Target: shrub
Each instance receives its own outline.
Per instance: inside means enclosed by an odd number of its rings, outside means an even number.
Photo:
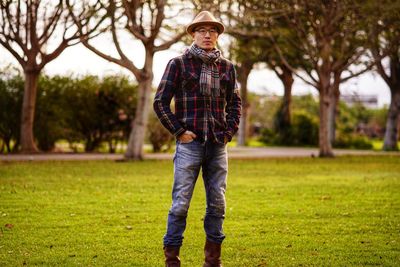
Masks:
[[[21,115],[22,103],[24,87],[24,81],[21,75],[18,74],[11,77],[0,76],[0,139],[2,140],[2,144],[0,153],[8,152],[8,153],[16,151],[19,145]]]
[[[268,128],[263,128],[265,129],[262,129],[260,134],[259,141],[266,144],[272,144],[281,145],[282,143],[277,140],[278,138],[278,137],[277,133],[272,130]]]
[[[65,97],[66,91],[71,90],[74,85],[72,79],[68,77],[57,76],[51,77],[44,75],[39,78],[37,97],[35,114],[34,135],[37,141],[38,148],[43,151],[49,151],[53,150],[57,141],[65,138],[65,129],[68,129],[67,118],[69,114],[69,104],[65,102]]]
[[[117,143],[127,140],[130,130],[130,122],[134,119],[136,104],[136,85],[131,83],[127,77],[121,76],[108,76],[101,79],[94,76],[87,76],[80,78],[76,78],[61,76],[40,76],[36,102],[34,133],[39,150],[48,151],[54,149],[56,142],[62,139],[67,140],[71,144],[84,141],[85,145],[85,151],[93,151],[99,148],[103,142],[107,142],[110,152],[115,152]],[[20,122],[24,85],[23,77],[19,75],[4,75],[0,74],[0,148],[2,153],[17,150],[19,143]]]
[[[118,142],[123,142],[124,140],[128,140],[131,129],[131,122],[135,118],[136,104],[136,92],[137,86],[131,83],[126,76],[107,76],[103,78],[98,95],[98,102],[99,115],[103,116],[98,118],[103,123],[102,128],[105,129],[104,140],[107,142],[110,153],[115,153]]]
[[[367,137],[354,134],[352,135],[341,135],[337,137],[333,145],[334,147],[339,148],[343,148],[362,149],[371,149],[373,148],[373,144],[371,143]]]
[[[290,127],[287,129],[285,129],[285,139],[277,131],[269,129],[268,128],[263,130],[261,136],[260,141],[269,144],[279,145],[298,146],[313,146],[318,144],[318,125],[317,118],[310,115],[305,111],[296,111],[292,113],[292,121]]]
[[[154,152],[167,151],[170,149],[174,139],[173,135],[160,123],[154,112],[151,112],[150,116],[149,117],[148,128],[147,126],[148,132],[148,138],[150,143],[152,144]]]
[[[109,147],[109,152],[114,152],[118,142],[128,138],[130,130],[130,122],[134,118],[136,103],[135,92],[137,87],[129,82],[128,78],[123,76],[110,76],[106,77],[101,80],[94,76],[87,76],[83,78],[75,80],[73,88],[66,93],[66,100],[68,107],[69,114],[67,118],[67,123],[69,127],[67,130],[69,134],[66,138],[70,143],[83,139],[85,144],[85,151],[89,152],[98,149],[102,142],[107,142]]]
[[[293,113],[290,138],[289,143],[293,145],[317,145],[318,141],[319,131],[318,118],[311,116],[307,112],[303,111],[297,111]]]

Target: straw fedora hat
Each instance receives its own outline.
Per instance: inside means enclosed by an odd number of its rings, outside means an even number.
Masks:
[[[194,19],[191,24],[188,25],[186,29],[187,33],[189,34],[193,33],[194,29],[199,26],[202,25],[210,25],[215,26],[218,30],[219,34],[223,33],[225,28],[223,24],[216,20],[216,18],[208,11],[201,11]]]

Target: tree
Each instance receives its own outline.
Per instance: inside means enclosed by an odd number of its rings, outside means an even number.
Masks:
[[[260,59],[264,53],[263,48],[259,44],[260,40],[246,34],[249,25],[244,23],[240,18],[248,15],[249,9],[244,5],[235,6],[233,2],[229,1],[220,1],[217,3],[213,3],[213,1],[204,1],[202,4],[204,8],[211,9],[221,17],[226,17],[226,33],[235,39],[231,40],[230,48],[230,52],[232,59],[236,66],[237,72],[237,79],[240,86],[240,92],[242,107],[242,115],[240,119],[240,123],[238,133],[238,146],[245,146],[246,144],[249,133],[251,105],[248,99],[248,78],[255,64],[260,61]]]
[[[279,44],[280,49],[284,52],[286,61],[292,66],[297,68],[302,60],[302,54],[297,50],[293,48],[290,42],[294,34],[285,19],[281,16],[277,16],[273,4],[263,1],[225,1],[226,10],[224,14],[228,19],[228,27],[227,32],[237,40],[237,43],[244,43],[244,45],[238,46],[234,51],[235,59],[238,63],[238,81],[242,84],[241,80],[245,79],[247,83],[248,70],[246,77],[239,77],[247,72],[241,67],[249,63],[264,62],[272,70],[282,82],[284,89],[282,101],[276,117],[275,127],[281,140],[287,140],[289,136],[291,125],[291,94],[294,77],[293,71],[286,66],[274,48],[274,44],[268,36],[274,36],[273,41]],[[241,128],[244,128],[247,111],[250,108],[246,102],[247,89],[242,86],[241,91],[243,106],[243,114],[239,131],[238,144],[244,143]],[[274,18],[274,27],[265,27],[266,23]],[[306,63],[301,66],[306,67]]]
[[[331,139],[329,133],[331,122],[334,117],[332,112],[336,93],[341,83],[361,74],[370,69],[369,65],[356,72],[351,71],[350,65],[361,64],[361,57],[365,55],[365,50],[360,44],[366,40],[365,32],[360,31],[360,17],[358,13],[359,7],[355,1],[336,1],[332,0],[324,1],[286,0],[288,1],[272,1],[274,7],[282,11],[282,15],[295,33],[295,37],[291,41],[292,45],[303,55],[303,62],[312,66],[311,70],[301,66],[301,74],[287,61],[283,52],[270,34],[270,37],[286,66],[290,69],[301,79],[306,83],[316,88],[319,93],[319,115],[320,119],[319,128],[319,153],[321,157],[333,157]],[[347,76],[343,77],[346,72]]]
[[[264,56],[263,60],[271,70],[273,70],[282,83],[284,88],[284,92],[281,105],[277,112],[275,123],[275,128],[278,132],[278,136],[283,143],[290,138],[292,125],[291,121],[292,97],[292,88],[294,81],[293,67],[297,69],[301,67],[308,70],[312,69],[310,65],[303,61],[302,55],[298,49],[294,48],[290,41],[295,38],[295,34],[286,21],[282,18],[279,17],[275,19],[274,27],[268,32],[273,38],[263,38],[264,50]],[[293,68],[288,68],[286,64],[282,60],[279,54],[273,46],[278,46],[282,52],[284,51],[286,63],[287,61]],[[271,42],[272,39],[275,42]]]
[[[383,150],[399,150],[397,143],[398,139],[400,115],[400,18],[400,3],[397,1],[384,1],[384,3],[377,3],[371,0],[365,7],[366,14],[374,14],[370,19],[367,29],[369,29],[368,45],[372,53],[374,62],[376,65],[376,70],[391,90],[391,100],[386,122],[386,128],[385,132]],[[384,61],[388,62],[386,68]]]
[[[230,53],[233,54],[234,61],[237,67],[237,79],[240,86],[240,93],[242,104],[242,115],[240,121],[238,136],[238,146],[245,146],[249,130],[250,106],[248,99],[248,94],[247,83],[249,75],[252,69],[254,64],[258,61],[257,56],[257,52],[252,48],[256,48],[253,43],[249,38],[238,38],[232,31],[230,34],[236,38],[235,42],[234,40]]]
[[[171,17],[179,17],[180,13],[185,9],[176,2],[176,11],[173,11],[171,4],[164,0],[151,0],[147,1],[133,0],[112,0],[102,7],[106,11],[109,19],[112,39],[118,56],[113,56],[102,51],[94,45],[90,43],[88,39],[82,38],[83,44],[93,52],[104,59],[119,65],[130,71],[135,77],[138,83],[138,99],[135,118],[132,123],[132,129],[129,138],[127,150],[125,154],[125,159],[139,160],[143,158],[143,146],[150,107],[150,98],[152,90],[154,56],[156,52],[162,51],[168,49],[185,35],[185,31],[182,28],[177,34],[172,25],[166,25],[166,21],[171,18],[165,14],[171,14]],[[141,42],[144,48],[145,58],[143,68],[138,67],[138,58],[129,58],[127,53],[123,51],[121,44],[124,33]],[[85,25],[82,25],[79,20],[75,20],[82,34],[86,32]],[[72,11],[72,15],[75,16],[74,3],[67,1]],[[175,23],[175,27],[180,24]]]
[[[14,56],[21,66],[23,70],[25,78],[25,83],[21,117],[21,131],[20,138],[21,152],[30,153],[38,151],[34,138],[33,131],[37,89],[39,75],[44,66],[56,58],[68,47],[77,44],[82,37],[89,38],[94,29],[98,27],[103,19],[98,19],[98,24],[92,25],[92,29],[82,36],[71,21],[68,11],[65,7],[64,0],[52,1],[30,0],[21,1],[3,0],[0,5],[1,10],[0,17],[0,44],[4,47]],[[89,13],[80,13],[78,19],[85,15],[86,20],[81,22],[89,26],[90,16],[86,16],[98,7],[99,5],[95,4],[88,8]],[[50,52],[49,47],[55,47]]]

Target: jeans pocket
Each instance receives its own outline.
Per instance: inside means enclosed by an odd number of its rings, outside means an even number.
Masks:
[[[193,138],[191,141],[187,142],[177,141],[181,144],[189,144],[193,142],[194,140]]]

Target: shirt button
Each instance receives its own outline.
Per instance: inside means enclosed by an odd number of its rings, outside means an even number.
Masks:
[[[211,106],[208,104],[206,104],[206,107],[209,108]]]

